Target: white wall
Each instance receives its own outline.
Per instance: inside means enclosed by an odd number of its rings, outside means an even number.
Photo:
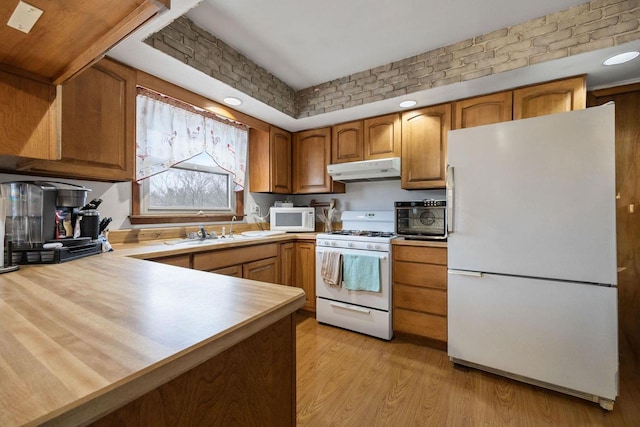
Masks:
[[[445,200],[445,190],[404,190],[400,188],[400,180],[390,180],[391,181],[355,182],[346,184],[346,192],[343,194],[324,194],[305,196],[293,196],[293,200],[296,205],[308,205],[313,198],[318,202],[327,202],[332,198],[337,199],[337,208],[339,211],[352,210],[394,210],[394,201],[402,201],[421,200],[429,198]]]
[[[111,230],[120,229],[159,227],[174,226],[178,224],[166,224],[140,225],[132,226],[129,220],[129,216],[131,212],[131,204],[132,184],[128,182],[113,183],[93,181],[79,180],[23,175],[0,173],[0,182],[17,181],[32,181],[37,180],[68,183],[72,184],[81,185],[92,190],[87,197],[87,202],[98,197],[104,200],[98,209],[102,218],[110,216],[113,220],[109,227]],[[261,208],[264,215],[273,202],[282,198],[269,194],[250,193],[247,195],[246,206],[247,211],[252,203],[257,203]],[[253,218],[249,215],[245,222],[254,222]]]
[[[388,181],[353,183],[346,184],[346,193],[342,194],[288,195],[278,195],[255,193],[248,193],[245,208],[248,213],[253,203],[259,205],[263,215],[267,214],[269,207],[273,205],[274,201],[283,200],[292,200],[296,205],[307,206],[314,199],[319,202],[327,202],[332,198],[337,199],[337,211],[352,210],[393,210],[393,201],[421,200],[427,198],[445,199],[445,190],[431,190],[427,191],[417,190],[410,191],[401,189],[399,180]],[[91,189],[87,201],[99,197],[104,200],[99,209],[101,217],[111,216],[113,220],[109,228],[113,230],[122,229],[174,226],[178,224],[138,225],[133,227],[128,218],[131,212],[131,182],[112,183],[33,176],[0,173],[0,182],[30,180],[55,181],[81,185]],[[248,215],[244,222],[254,222],[253,215]]]

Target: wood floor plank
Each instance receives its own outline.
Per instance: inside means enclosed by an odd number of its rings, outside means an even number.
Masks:
[[[396,337],[390,342],[318,323],[308,315],[297,315],[297,425],[302,426],[511,426],[523,427],[554,426],[566,426],[615,427],[640,425],[640,376],[636,375],[637,367],[626,366],[622,359],[620,393],[612,412],[604,411],[595,403],[477,370],[453,366],[445,352]]]

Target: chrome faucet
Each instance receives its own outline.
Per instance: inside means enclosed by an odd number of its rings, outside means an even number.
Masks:
[[[203,225],[201,223],[199,226],[199,233],[200,239],[206,239],[207,237],[207,233]]]
[[[233,236],[233,230],[232,232],[233,223],[236,219],[237,221],[237,217],[234,215],[231,220],[229,233],[229,237],[232,238]]]

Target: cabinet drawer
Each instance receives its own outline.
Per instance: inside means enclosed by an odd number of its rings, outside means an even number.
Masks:
[[[234,265],[242,264],[262,259],[274,257],[278,257],[278,243],[267,244],[233,249],[220,250],[216,250],[208,252],[194,254],[193,263],[193,268],[197,270],[208,271],[214,270]]]
[[[393,263],[393,283],[440,289],[447,290],[447,266],[428,264],[421,264],[413,262],[399,262],[397,261]]]
[[[447,248],[425,247],[407,246],[395,245],[393,248],[393,259],[396,261],[403,261],[434,264],[447,266]]]
[[[407,309],[445,316],[447,315],[447,296],[446,292],[439,290],[394,284],[393,291],[393,297],[394,307]]]
[[[188,253],[184,255],[179,255],[163,257],[159,258],[151,259],[151,261],[157,262],[170,265],[182,267],[187,268],[191,268],[191,257]]]
[[[447,342],[447,318],[439,316],[399,309],[395,309],[393,314],[394,320],[394,331],[406,333],[437,340]]]

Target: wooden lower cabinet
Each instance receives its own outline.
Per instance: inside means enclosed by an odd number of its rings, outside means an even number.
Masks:
[[[181,255],[176,255],[150,259],[152,261],[175,266],[187,268],[192,268],[191,258],[191,254],[183,254]]]
[[[306,296],[306,301],[303,309],[308,311],[315,312],[316,308],[315,275],[315,242],[296,242],[296,249],[295,272],[295,286],[304,289]]]
[[[93,426],[171,426],[186,425],[219,426],[235,425],[240,426],[296,426],[296,392],[295,323],[293,315],[289,315],[215,356],[140,397],[91,424]]]
[[[234,266],[225,267],[213,270],[210,271],[217,274],[220,274],[233,277],[242,278],[243,276],[243,266],[241,265],[232,265]]]
[[[278,256],[279,250],[279,243],[269,243],[256,246],[252,246],[229,249],[214,250],[212,251],[193,254],[193,268],[197,270],[206,271],[232,276],[273,283],[279,283],[279,260]]]
[[[294,242],[280,243],[280,277],[279,284],[290,286],[295,286],[295,267],[296,247]]]
[[[272,283],[279,283],[279,278],[278,257],[272,257],[248,263],[242,264],[242,277],[248,279]]]
[[[405,333],[446,343],[447,339],[447,248],[412,245],[408,246],[394,244],[393,249],[393,327],[395,332]]]

